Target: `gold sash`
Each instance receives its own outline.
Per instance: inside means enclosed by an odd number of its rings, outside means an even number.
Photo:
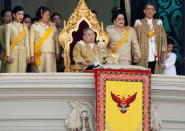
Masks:
[[[52,27],[49,27],[38,43],[39,44],[35,44],[34,51],[35,59],[35,63],[38,67],[40,64],[40,57],[41,53],[40,50],[42,46],[51,33],[53,29]]]
[[[112,53],[118,52],[117,51],[121,46],[125,44],[125,42],[129,36],[129,29],[125,29],[124,35],[122,39],[118,42],[112,50]]]
[[[10,57],[12,52],[12,51],[15,46],[23,39],[27,31],[26,27],[25,29],[22,30],[22,31],[15,40],[11,43],[10,50]]]
[[[11,43],[10,48],[10,57],[12,55],[12,51],[15,46],[23,39],[27,31],[27,30],[25,27],[15,40]],[[5,53],[2,59],[3,59],[4,63],[6,63],[6,53]]]

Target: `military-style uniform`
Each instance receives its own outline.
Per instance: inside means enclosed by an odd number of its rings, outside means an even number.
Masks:
[[[155,66],[155,74],[160,74],[162,73],[162,69],[160,65],[161,61],[158,60],[159,59],[165,57],[167,54],[167,40],[165,31],[163,25],[162,21],[158,19],[153,19],[147,20],[147,18],[144,18],[140,20],[136,20],[134,28],[136,31],[137,37],[140,45],[141,55],[141,59],[139,65],[143,66],[147,68],[148,68],[148,64],[151,60],[149,59],[153,59],[153,61],[157,60],[156,62],[154,68]]]
[[[117,51],[115,53],[121,56],[119,58],[118,60],[118,64],[124,64],[128,65],[132,64],[132,57],[136,54],[140,58],[141,55],[140,54],[139,44],[138,43],[136,34],[133,28],[129,27],[125,27],[123,31],[120,31],[116,29],[114,25],[111,25],[106,27],[106,31],[108,34],[110,38],[110,42],[108,46],[109,49],[113,50],[118,43],[123,39],[126,34],[126,30],[128,33],[128,37],[123,40],[125,42],[120,44],[122,45],[117,49]]]
[[[33,65],[33,72],[56,72],[56,55],[60,54],[59,53],[59,48],[58,33],[56,28],[54,24],[53,23],[49,24],[48,24],[41,22],[37,22],[33,24],[30,29],[30,40],[31,56],[35,56],[36,57],[34,53],[35,51],[35,45],[37,45],[48,29],[50,27],[52,27],[52,31],[46,40],[45,40],[40,49],[40,65]]]
[[[14,60],[13,63],[9,64],[6,64],[6,71],[7,73],[26,72],[27,62],[26,64],[26,59],[29,58],[30,58],[29,38],[29,35],[27,27],[21,23],[17,22],[14,21],[14,22],[7,24],[5,28],[5,38],[6,52],[6,56],[11,56],[13,59]],[[24,29],[26,29],[26,33],[22,39],[16,44],[12,50],[11,52],[10,48],[11,44],[12,44],[23,30]]]

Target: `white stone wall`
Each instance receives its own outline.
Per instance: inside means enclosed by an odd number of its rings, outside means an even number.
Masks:
[[[65,120],[71,111],[71,109],[68,104],[69,101],[77,100],[90,102],[95,104],[95,86],[94,75],[90,73],[62,73],[36,74],[33,73],[29,74],[0,74],[0,131],[66,131],[64,124]],[[160,131],[185,131],[185,77],[178,76],[176,77],[172,76],[152,75],[152,103],[158,104],[158,111],[163,123],[163,127]]]
[[[172,76],[166,76],[154,75],[152,78],[152,103],[156,103],[158,106],[158,111],[159,115],[163,122],[161,131],[185,131],[185,77],[179,76],[178,77]]]

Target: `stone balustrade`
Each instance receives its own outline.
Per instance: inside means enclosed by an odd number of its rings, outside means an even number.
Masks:
[[[65,121],[71,111],[69,104],[70,101],[76,100],[89,102],[95,105],[95,84],[94,75],[91,73],[42,73],[39,74],[32,73],[28,74],[0,74],[0,131],[66,131]],[[161,131],[185,131],[185,77],[181,76],[175,76],[153,75],[152,78],[152,102],[157,106],[157,110],[162,121],[162,127]]]

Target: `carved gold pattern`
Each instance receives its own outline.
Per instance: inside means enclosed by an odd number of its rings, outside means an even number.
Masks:
[[[63,53],[65,68],[65,72],[70,72],[71,70],[70,65],[71,67],[70,52],[70,45],[73,41],[72,33],[78,30],[80,23],[83,21],[87,22],[87,23],[89,26],[91,28],[96,32],[97,36],[96,40],[101,43],[105,46],[107,46],[108,42],[109,42],[109,38],[106,32],[104,31],[103,26],[103,22],[101,22],[101,27],[96,17],[91,11],[88,7],[85,1],[84,0],[80,0],[77,7],[70,17],[67,23],[64,20],[64,27],[60,33],[59,38],[60,44],[64,49],[64,55]]]

